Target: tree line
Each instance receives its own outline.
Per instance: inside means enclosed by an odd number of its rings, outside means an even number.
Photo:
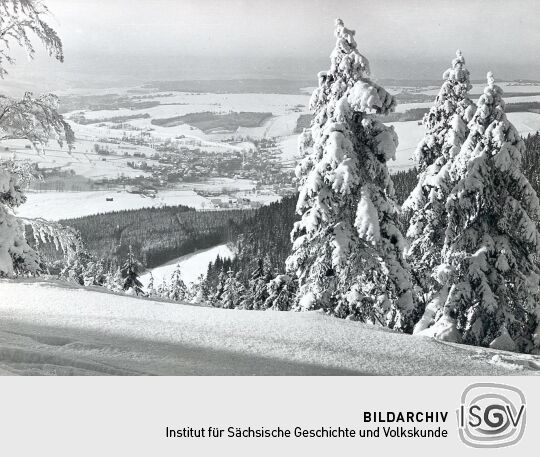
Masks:
[[[179,205],[133,210],[125,210],[60,221],[62,225],[72,227],[80,233],[81,239],[88,250],[114,268],[125,260],[130,248],[133,254],[146,269],[158,266],[183,255],[218,244],[232,241],[234,235],[245,221],[253,217],[255,210],[198,211],[187,206]]]

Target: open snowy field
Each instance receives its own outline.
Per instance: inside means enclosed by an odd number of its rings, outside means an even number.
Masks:
[[[210,201],[191,190],[160,191],[155,198],[151,198],[123,191],[53,192],[27,193],[28,200],[17,209],[17,214],[22,217],[29,218],[43,218],[49,220],[55,220],[75,218],[95,214],[123,210],[165,206],[184,205],[199,209],[213,207]],[[107,201],[106,198],[113,198],[113,201]]]
[[[540,92],[540,84],[536,83],[527,84],[523,84],[518,82],[513,82],[497,81],[497,85],[498,85],[502,88],[504,92],[509,93],[523,93],[524,96],[530,93],[536,93]],[[470,92],[471,95],[478,95],[483,93],[485,88],[485,83],[473,83]],[[433,88],[421,89],[417,91],[420,93],[431,95],[437,95],[441,87],[437,87]]]
[[[207,135],[203,132],[186,124],[173,127],[152,126],[152,131],[147,133],[154,139],[158,141],[164,141],[175,138],[177,142],[186,147],[196,147],[203,148],[208,154],[217,153],[241,152],[252,147],[251,143],[232,144],[224,143],[214,140],[212,135]],[[75,133],[78,142],[81,139],[89,141],[97,141],[97,139],[103,137],[108,138],[121,139],[125,133],[124,130],[112,129],[107,126],[100,126],[99,124],[79,125],[72,122],[71,124]],[[126,123],[139,127],[147,128],[146,124],[142,125],[140,120],[134,120]],[[135,150],[142,148],[140,152],[146,152],[155,153],[153,149],[142,146],[135,146]],[[138,136],[140,132],[131,132],[132,136]],[[176,136],[184,136],[185,138],[177,140]]]
[[[156,287],[165,280],[169,280],[179,263],[182,274],[182,279],[186,285],[196,281],[200,275],[206,275],[209,263],[215,261],[218,255],[222,258],[232,258],[234,255],[230,248],[225,243],[211,248],[197,251],[188,255],[182,256],[158,267],[152,269],[140,277],[141,282],[146,289],[150,279],[150,271],[154,279],[154,287]]]
[[[203,112],[223,113],[234,112],[269,112],[273,115],[258,127],[239,127],[236,134],[241,136],[262,137],[277,137],[282,151],[281,157],[285,166],[292,167],[298,158],[298,135],[294,133],[299,116],[308,113],[309,94],[258,94],[254,93],[232,94],[195,93],[173,92],[171,97],[159,93],[147,94],[145,101],[159,101],[161,105],[149,108],[137,109],[122,108],[97,111],[77,110],[66,115],[83,112],[87,119],[100,119],[147,114],[150,118],[129,120],[125,123],[142,130],[150,130],[150,134],[156,141],[163,141],[169,138],[185,137],[177,141],[184,142],[187,147],[198,147],[210,154],[240,151],[252,148],[253,143],[237,144],[223,143],[222,139],[230,137],[230,133],[207,133],[187,124],[166,127],[151,124],[152,120]],[[117,155],[104,157],[93,153],[93,146],[101,138],[121,138],[125,132],[120,129],[110,129],[110,122],[101,127],[97,124],[81,125],[71,122],[77,137],[74,150],[71,154],[51,143],[43,156],[25,148],[23,144],[17,141],[3,142],[9,149],[0,148],[0,158],[10,158],[14,153],[17,160],[28,160],[38,164],[42,168],[59,168],[65,170],[73,170],[76,174],[90,179],[113,178],[123,175],[132,177],[146,175],[144,171],[131,169],[127,164],[134,152],[144,153],[149,164],[154,162],[149,158],[155,151],[149,147],[107,144]],[[393,171],[414,166],[411,156],[424,133],[424,128],[416,121],[392,123],[398,132],[400,144],[398,148],[396,161],[388,164]],[[506,92],[519,93],[524,96],[507,98],[506,103],[539,102],[540,85],[500,82],[501,86]],[[521,134],[526,134],[540,130],[540,114],[520,112],[507,115]],[[432,95],[438,94],[439,87],[407,88],[395,86],[391,92],[398,93],[403,90]],[[398,103],[397,111],[402,112],[415,108],[430,108],[432,102]],[[484,91],[484,84],[474,84],[471,95],[475,98]],[[127,132],[134,135],[138,132]]]
[[[425,133],[424,125],[418,125],[418,121],[409,121],[405,122],[394,122],[386,124],[394,127],[399,137],[399,144],[396,153],[396,160],[386,162],[391,171],[395,171],[412,167],[415,163],[412,159],[412,155],[416,148],[418,143]],[[281,139],[279,144],[282,150],[282,161],[288,165],[293,166],[299,158],[298,143],[299,135],[289,135]],[[521,114],[528,114],[526,113],[518,113]]]
[[[14,281],[0,280],[0,374],[113,375],[330,375],[519,375],[540,373],[540,357],[442,343],[431,339],[414,337],[354,322],[332,318],[316,313],[272,312],[228,310],[145,300],[74,287],[68,284],[44,281]]]
[[[420,140],[421,140],[425,133],[424,125],[418,125],[418,121],[410,121],[406,122],[398,122],[388,123],[385,125],[393,126],[397,134],[398,134],[399,142],[396,152],[396,159],[388,161],[387,165],[391,172],[409,168],[415,165],[412,157]]]
[[[518,112],[514,113],[508,113],[507,115],[508,119],[512,122],[518,131],[521,135],[525,136],[530,133],[534,133],[540,130],[540,114],[536,113],[524,112]]]
[[[69,192],[56,192],[52,191],[40,192],[26,192],[27,202],[16,209],[17,215],[28,218],[43,218],[49,220],[59,220],[115,211],[153,207],[183,205],[198,209],[216,209],[210,199],[203,196],[197,192],[211,192],[231,193],[239,197],[245,197],[263,204],[268,204],[281,198],[273,193],[267,193],[263,190],[255,190],[256,182],[246,179],[218,178],[210,178],[204,181],[180,185],[176,189],[166,190],[160,190],[154,198],[121,190]],[[106,200],[111,197],[113,201]]]
[[[276,116],[288,113],[298,105],[305,106],[309,99],[309,95],[305,95],[249,93],[227,93],[223,94],[217,93],[197,93],[175,92],[173,96],[165,97],[155,96],[148,99],[150,101],[160,101],[160,106],[135,110],[128,109],[85,111],[85,116],[89,119],[98,119],[142,113],[148,113],[153,119],[185,115],[185,114],[203,112],[226,113],[231,111],[238,112],[270,112]]]
[[[133,153],[144,153],[148,157],[156,152],[149,147],[139,146],[122,149],[121,145],[107,144],[96,141],[99,136],[91,137],[83,135],[77,137],[73,151],[68,151],[67,147],[61,148],[56,143],[51,141],[42,153],[35,150],[26,148],[29,142],[20,140],[9,140],[0,142],[0,158],[5,160],[13,158],[18,161],[24,161],[37,164],[42,169],[56,169],[64,171],[72,170],[78,175],[90,179],[117,178],[123,175],[127,177],[150,176],[147,172],[129,167],[127,163],[134,160]],[[114,151],[115,155],[102,156],[94,152],[94,144],[99,144]],[[143,159],[150,165],[158,163],[150,159]]]
[[[207,134],[188,125],[181,125],[169,128],[149,124],[152,119],[205,111],[221,113],[232,111],[272,112],[273,117],[266,120],[260,127],[240,128],[237,133],[257,137],[279,137],[278,143],[282,151],[281,159],[285,167],[294,167],[299,157],[298,148],[298,135],[294,133],[298,117],[307,111],[308,94],[193,94],[176,92],[173,96],[149,98],[160,101],[163,105],[138,111],[150,113],[151,119],[136,119],[128,122],[134,126],[141,128],[153,128],[152,136],[161,140],[185,134],[183,141],[189,147],[198,147],[210,153],[224,153],[253,148],[253,143],[232,144],[222,143],[220,134]],[[179,190],[160,192],[156,199],[145,198],[134,194],[110,192],[56,193],[29,194],[29,201],[18,210],[20,215],[31,218],[42,217],[54,220],[105,212],[154,206],[183,204],[197,208],[211,208],[209,200],[196,194],[196,191],[223,189],[234,189],[250,192],[256,183],[244,181],[215,179],[204,182],[181,186]],[[2,142],[0,149],[0,159],[7,159],[13,157],[38,164],[40,168],[57,168],[63,170],[73,170],[77,175],[90,179],[117,178],[122,175],[130,177],[144,176],[149,173],[131,168],[127,164],[135,152],[146,154],[145,160],[151,165],[155,162],[148,158],[156,152],[150,147],[122,144],[101,144],[115,151],[116,155],[100,156],[92,151],[99,138],[120,138],[125,132],[101,126],[73,124],[77,137],[75,148],[71,153],[51,143],[43,155],[26,148],[27,142],[16,140]],[[399,138],[396,160],[387,162],[391,171],[397,171],[414,166],[412,155],[425,132],[423,126],[416,121],[391,123],[397,131]],[[523,136],[540,130],[540,113],[509,113],[508,117]],[[523,97],[508,98],[507,103],[539,100],[540,96],[528,95],[540,91],[540,85],[521,85],[514,83],[500,83],[505,91],[523,93]],[[102,111],[84,111],[88,118],[101,118],[137,114],[137,110],[121,109]],[[403,111],[417,107],[430,107],[431,103],[399,104],[398,110]],[[440,88],[418,88],[418,92],[435,95]],[[266,203],[277,198],[274,194],[271,199],[264,197],[258,199],[253,196],[248,198]],[[477,95],[483,91],[483,84],[475,84],[472,92]],[[114,197],[114,202],[106,202],[106,197]],[[395,87],[394,93],[404,88]]]
[[[72,153],[56,148],[49,149],[42,155],[20,146],[9,151],[0,151],[0,157],[5,159],[11,158],[14,152],[17,160],[28,160],[39,164],[40,168],[50,168],[73,169],[77,174],[91,179],[104,178],[115,178],[121,175],[130,176],[147,175],[143,171],[130,168],[126,164],[133,157],[108,156],[105,161],[98,155],[91,152],[92,141],[86,139],[80,139],[76,144],[76,149]],[[296,124],[297,113],[293,116],[289,115],[270,119],[265,126],[253,129],[246,129],[256,136],[264,136],[264,129],[274,133],[266,136],[280,136],[279,145],[283,151],[281,156],[284,164],[293,166],[299,156],[298,147],[298,135],[292,133]],[[412,155],[418,143],[425,133],[424,125],[418,125],[418,121],[387,123],[394,126],[399,137],[399,143],[395,161],[387,162],[390,170],[396,170],[408,168],[414,165]],[[540,114],[526,112],[508,113],[508,118],[515,126],[519,133],[526,135],[540,130]],[[249,142],[242,145],[228,145],[211,140],[202,140],[200,144],[210,151],[221,152],[251,147]],[[95,136],[106,135],[106,129],[95,127]],[[402,111],[421,104],[405,104],[400,106]],[[92,130],[93,126],[84,126],[85,136]],[[151,154],[155,152],[149,148],[143,148],[145,153]],[[154,161],[145,159],[149,164]],[[137,147],[137,151],[141,152],[141,147]],[[201,132],[201,137],[207,136]],[[164,126],[160,130],[167,130]]]
[[[387,162],[388,167],[392,171],[409,168],[415,165],[412,157],[419,142],[425,134],[425,129],[423,125],[418,125],[418,121],[409,121],[405,122],[399,122],[387,123],[395,128],[399,138],[399,144],[396,153],[396,160]],[[524,136],[530,133],[534,133],[540,130],[540,114],[536,113],[521,112],[507,114],[508,119],[512,122],[520,134]]]
[[[123,108],[112,110],[99,110],[93,111],[77,110],[65,116],[83,113],[87,119],[98,120],[112,118],[120,116],[144,115],[148,114],[149,118],[133,119],[125,122],[139,129],[147,130],[154,138],[162,140],[182,135],[191,138],[197,138],[211,143],[202,146],[214,146],[220,152],[230,150],[239,150],[236,146],[217,142],[224,135],[211,133],[207,134],[195,127],[185,124],[167,127],[152,124],[152,120],[176,117],[194,113],[209,112],[221,114],[232,112],[247,112],[272,113],[272,117],[258,127],[239,127],[236,134],[242,136],[261,137],[280,137],[292,134],[296,126],[296,122],[299,116],[308,112],[307,107],[309,96],[305,95],[247,93],[237,94],[189,93],[175,92],[173,96],[163,97],[149,95],[149,101],[160,101],[160,105],[155,107],[138,109]],[[103,136],[121,136],[123,132],[119,130],[115,132],[111,129],[93,124],[83,126],[72,123],[75,131],[81,133],[98,137]],[[231,137],[229,132],[225,137]]]

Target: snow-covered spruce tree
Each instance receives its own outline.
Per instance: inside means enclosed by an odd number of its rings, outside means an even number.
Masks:
[[[230,309],[235,308],[240,308],[245,291],[244,287],[239,279],[232,270],[228,271],[223,287],[223,290],[220,299],[220,303],[222,308]]]
[[[121,273],[123,282],[122,288],[127,294],[143,295],[142,284],[139,279],[140,263],[136,259],[134,255],[130,245],[128,255],[121,269]]]
[[[205,278],[204,274],[200,274],[194,282],[190,283],[188,290],[188,295],[190,303],[198,304],[205,303],[208,297],[208,291],[205,286]]]
[[[182,301],[187,299],[187,294],[188,290],[182,278],[182,274],[180,264],[177,264],[176,267],[171,276],[170,281],[168,286],[167,297],[168,298],[175,301]]]
[[[122,277],[121,268],[117,267],[119,268],[110,269],[105,276],[104,287],[114,292],[123,292],[123,281]]]
[[[422,332],[444,339],[511,350],[530,351],[539,347],[538,333],[534,336],[538,321],[539,285],[538,256],[540,252],[540,235],[538,231],[540,208],[538,197],[521,170],[521,158],[524,151],[524,142],[505,114],[501,88],[494,83],[493,75],[488,72],[488,84],[478,102],[478,109],[469,125],[470,133],[459,154],[454,157],[449,167],[450,178],[456,183],[447,200],[448,225],[440,263],[434,270],[442,287],[433,306],[427,308],[417,330],[431,326]]]
[[[102,285],[105,281],[105,277],[102,263],[94,258],[84,247],[81,242],[73,254],[69,256],[64,267],[60,273],[60,278],[85,286],[98,285]]]
[[[291,305],[294,301],[296,292],[296,284],[290,276],[285,274],[286,275],[279,275],[268,283],[267,288],[267,294],[268,296],[263,306],[263,309],[278,311],[286,311],[291,309]]]
[[[154,278],[152,272],[150,272],[150,275],[148,285],[146,289],[146,294],[148,298],[156,297],[157,293],[155,289],[154,282]]]
[[[30,246],[25,238],[24,224],[30,225],[33,229],[36,240],[52,240],[66,250],[75,242],[70,231],[62,232],[57,224],[48,224],[44,221],[23,221],[15,217],[14,210],[26,200],[22,189],[31,177],[31,169],[10,162],[0,162],[0,276],[11,276],[15,274],[36,274],[42,269],[38,253]],[[58,100],[55,96],[50,94],[35,98],[31,93],[26,93],[20,101],[0,94],[0,140],[11,139],[27,139],[37,147],[41,147],[53,137],[61,144],[66,140],[69,146],[73,141],[73,133],[70,127],[57,112]],[[62,44],[56,32],[43,20],[48,11],[41,1],[33,0],[0,0],[0,77],[4,78],[8,74],[5,65],[15,63],[10,51],[13,44],[23,47],[31,58],[35,52],[31,38],[36,37],[45,47],[49,54],[63,62]]]
[[[410,332],[417,314],[408,267],[403,257],[404,241],[398,225],[393,185],[385,162],[394,159],[398,140],[393,128],[387,127],[375,118],[375,114],[385,114],[393,110],[396,104],[395,98],[369,79],[369,62],[358,52],[353,31],[346,28],[339,18],[336,22],[336,46],[331,55],[331,69],[327,72],[319,73],[319,86],[312,95],[310,106],[315,115],[310,129],[304,131],[300,141],[300,149],[304,156],[296,171],[300,184],[300,194],[296,210],[303,216],[292,231],[293,250],[286,263],[289,274],[298,278],[299,288],[299,307],[303,309],[322,308],[338,316],[374,322]]]
[[[227,275],[225,273],[223,269],[219,272],[216,285],[211,295],[210,299],[213,306],[219,307],[221,304],[221,298],[223,294],[225,283],[227,279]]]
[[[241,306],[243,309],[250,310],[254,309],[256,310],[263,309],[265,302],[268,297],[267,286],[269,282],[272,278],[270,272],[265,271],[265,263],[263,259],[259,258],[257,262],[257,266],[251,275],[245,295]]]
[[[408,260],[412,267],[413,275],[428,300],[431,298],[432,292],[438,288],[432,275],[433,267],[439,264],[447,225],[446,200],[452,188],[452,184],[448,170],[448,162],[458,154],[469,133],[467,125],[473,117],[476,107],[467,94],[471,88],[469,72],[465,67],[465,60],[462,53],[458,50],[450,68],[443,73],[444,82],[433,105],[422,121],[427,131],[415,151],[415,157],[418,163],[419,173],[417,185],[403,206],[403,211],[412,214],[407,236],[411,243],[408,253]]]
[[[208,303],[212,296],[212,288],[207,274],[201,274],[198,279],[199,285],[199,295],[201,299],[199,303]],[[207,272],[209,271],[212,264],[210,262]]]
[[[105,282],[105,271],[104,266],[101,260],[97,259],[92,259],[89,263],[85,272],[84,277],[84,286],[103,286]]]
[[[158,286],[156,290],[157,296],[161,298],[168,298],[168,292],[169,288],[167,283],[166,282],[165,278],[163,278],[161,282]]]

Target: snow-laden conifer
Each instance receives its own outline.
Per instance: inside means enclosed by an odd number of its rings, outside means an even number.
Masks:
[[[186,285],[182,277],[181,266],[177,263],[176,267],[171,276],[170,281],[168,286],[167,297],[168,298],[175,301],[182,301],[186,299],[187,294],[188,290]]]
[[[168,298],[168,291],[169,287],[164,277],[156,289],[157,296],[161,298]]]
[[[220,300],[221,307],[229,309],[235,308],[239,308],[242,302],[245,291],[244,287],[239,278],[232,270],[229,270],[223,285],[223,290],[221,295]]]
[[[138,295],[142,295],[143,293],[142,287],[143,288],[142,284],[139,279],[140,273],[140,264],[135,257],[130,245],[128,255],[121,269],[123,284],[122,288],[126,293]]]
[[[205,285],[205,274],[200,274],[194,282],[190,283],[187,294],[190,302],[196,304],[201,304],[205,303],[208,297],[208,291]]]
[[[465,67],[465,60],[462,53],[458,50],[450,68],[443,73],[444,81],[432,107],[422,120],[427,132],[414,153],[420,170],[418,184],[404,204],[402,209],[412,215],[407,235],[411,243],[408,254],[408,260],[411,265],[414,276],[428,298],[437,287],[432,275],[433,268],[440,263],[440,255],[442,250],[447,223],[446,200],[452,188],[452,184],[448,170],[448,164],[459,152],[469,133],[468,124],[474,114],[476,107],[467,94],[472,87],[470,81],[469,72]]]
[[[149,279],[148,284],[146,288],[146,293],[148,297],[152,298],[157,296],[157,294],[154,283],[155,281],[152,272],[150,272],[149,275]]]
[[[409,271],[403,257],[404,241],[398,226],[393,185],[385,162],[394,158],[398,141],[395,131],[375,118],[375,114],[386,114],[394,109],[397,101],[387,91],[369,79],[370,72],[368,60],[358,52],[353,31],[346,28],[339,18],[336,22],[336,46],[331,55],[331,67],[329,71],[319,73],[319,86],[311,96],[310,107],[315,115],[310,129],[304,131],[300,140],[300,149],[304,156],[296,171],[301,184],[297,210],[302,217],[292,231],[293,251],[287,262],[288,271],[299,280],[299,305],[303,308],[322,308],[343,318],[348,316],[411,331],[416,312]]]
[[[286,311],[290,309],[295,297],[296,291],[296,286],[290,275],[278,275],[267,284],[267,297],[263,306],[264,309],[276,311]]]
[[[111,268],[106,274],[104,283],[104,287],[114,292],[123,292],[123,281],[122,277],[121,268],[117,267],[118,268]]]
[[[265,302],[268,297],[267,285],[272,278],[270,272],[265,269],[265,263],[263,259],[257,259],[257,266],[251,275],[246,292],[242,301],[241,308],[248,310],[254,309],[256,310],[263,309]]]
[[[478,108],[469,125],[470,133],[460,151],[449,163],[449,175],[455,184],[447,200],[448,224],[440,263],[434,271],[441,287],[438,294],[428,307],[416,330],[442,338],[477,345],[510,346],[523,351],[529,351],[540,342],[535,340],[535,327],[538,323],[539,284],[538,255],[540,251],[538,224],[540,220],[540,204],[536,193],[521,170],[521,159],[524,152],[524,142],[505,114],[502,88],[496,85],[492,74],[488,73],[488,84],[478,102]]]

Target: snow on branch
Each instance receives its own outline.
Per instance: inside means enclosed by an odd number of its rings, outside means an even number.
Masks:
[[[33,36],[37,37],[44,46],[50,56],[55,58],[61,62],[64,60],[62,44],[61,40],[55,31],[43,20],[43,16],[47,16],[49,12],[48,8],[39,0],[0,0],[0,77],[4,77],[7,73],[5,64],[12,64],[15,62],[11,54],[11,49],[10,45],[14,43],[25,49],[29,57],[33,58],[35,54],[35,49],[31,40]]]
[[[69,258],[74,255],[77,251],[83,249],[83,244],[77,231],[71,227],[62,225],[56,222],[48,221],[41,218],[34,219],[22,218],[18,218],[22,223],[31,228],[33,235],[36,247],[44,244],[53,243],[57,251],[62,251],[65,257]]]
[[[0,161],[0,205],[5,205],[12,209],[19,206],[25,202],[26,198],[22,190],[27,187],[29,183],[37,178],[35,170],[29,162],[16,162],[12,160],[4,161]]]
[[[13,139],[28,139],[36,148],[40,148],[52,138],[56,139],[62,147],[65,141],[70,148],[74,141],[74,134],[70,126],[57,111],[59,102],[55,95],[51,94],[34,97],[32,93],[28,92],[19,100],[0,95],[0,140]]]

